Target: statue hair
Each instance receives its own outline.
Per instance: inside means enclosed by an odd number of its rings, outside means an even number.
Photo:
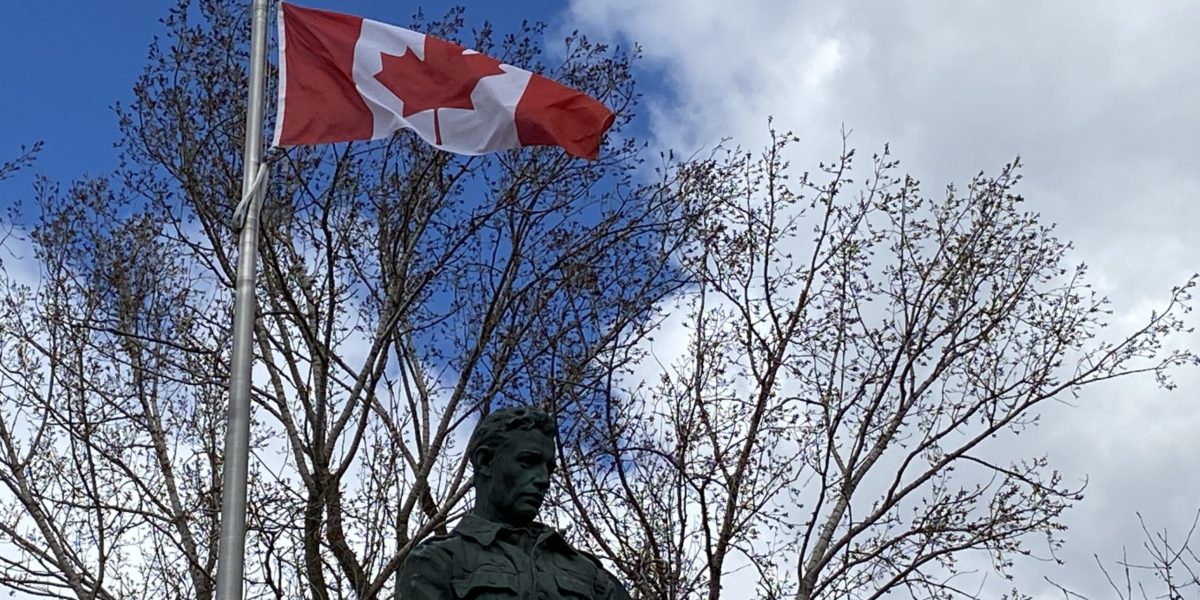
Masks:
[[[473,468],[477,468],[476,449],[485,446],[498,451],[514,431],[538,431],[553,439],[557,431],[557,423],[550,414],[535,407],[499,408],[487,414],[480,420],[471,436],[467,449],[468,457]]]

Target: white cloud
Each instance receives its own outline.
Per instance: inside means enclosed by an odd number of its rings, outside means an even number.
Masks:
[[[688,153],[727,138],[752,149],[766,137],[766,116],[774,115],[778,128],[795,130],[805,142],[793,163],[804,170],[837,153],[841,125],[853,130],[851,143],[868,154],[890,141],[894,153],[933,195],[947,182],[963,182],[981,169],[993,172],[1019,153],[1026,166],[1022,190],[1031,209],[1060,224],[1060,235],[1077,243],[1076,258],[1092,265],[1093,282],[1114,300],[1116,328],[1142,321],[1171,288],[1200,267],[1200,244],[1195,243],[1200,155],[1200,46],[1193,39],[1200,22],[1200,4],[1185,1],[957,2],[810,2],[749,0],[736,4],[711,0],[571,0],[568,20],[596,37],[638,42],[644,48],[646,79],[661,82],[662,91],[647,98],[649,126],[658,146]],[[1092,553],[1115,562],[1123,545],[1135,551],[1142,541],[1134,511],[1142,511],[1152,527],[1186,528],[1200,502],[1200,477],[1185,467],[1200,451],[1196,430],[1200,422],[1200,373],[1184,372],[1177,391],[1166,395],[1147,378],[1096,388],[1074,406],[1053,406],[1034,435],[1021,437],[1023,453],[1047,452],[1068,478],[1090,477],[1087,498],[1071,513],[1065,569],[1030,563],[1017,571],[1018,580],[1037,588],[1044,574],[1093,594],[1105,593]],[[1195,337],[1177,342],[1199,345]]]

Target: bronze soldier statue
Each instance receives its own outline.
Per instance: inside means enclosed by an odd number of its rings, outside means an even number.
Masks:
[[[415,547],[401,569],[398,600],[498,600],[503,599],[540,600],[630,600],[627,590],[591,555],[572,548],[557,531],[534,520],[546,494],[556,462],[554,439],[556,423],[549,414],[529,407],[495,410],[482,419],[472,435],[467,450],[474,471],[475,506],[449,535],[430,539]]]

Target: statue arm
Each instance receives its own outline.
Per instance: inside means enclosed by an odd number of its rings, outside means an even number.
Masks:
[[[401,568],[397,597],[406,600],[452,600],[450,577],[450,557],[444,550],[424,544],[416,547],[410,554]]]
[[[602,584],[600,600],[631,600],[631,596],[618,579],[606,570],[601,569]]]

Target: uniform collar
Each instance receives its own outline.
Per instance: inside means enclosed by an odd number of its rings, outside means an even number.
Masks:
[[[516,532],[521,529],[502,523],[496,523],[470,513],[463,517],[454,530],[458,534],[473,540],[485,546],[491,545],[502,531],[511,531]],[[575,552],[556,529],[535,521],[525,528],[536,539],[544,539],[548,542],[555,543],[568,552],[573,554]]]

